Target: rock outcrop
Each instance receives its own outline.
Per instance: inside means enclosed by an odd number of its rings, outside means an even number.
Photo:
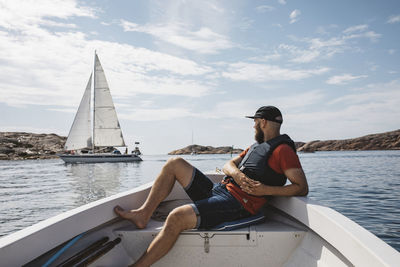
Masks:
[[[244,150],[242,149],[237,148],[233,148],[230,146],[216,147],[208,146],[194,145],[190,145],[186,147],[181,149],[175,150],[167,154],[172,155],[176,155],[193,154],[191,153],[198,154],[231,154],[229,153],[236,154],[240,153]]]
[[[298,148],[298,151],[303,152],[326,151],[333,151],[356,150],[400,150],[400,129],[398,130],[384,133],[376,134],[372,134],[361,137],[351,139],[337,140],[330,140],[322,141],[318,140],[309,142]]]
[[[57,153],[62,152],[66,139],[66,137],[59,136],[55,134],[39,134],[20,132],[0,132],[0,160],[9,160],[32,159],[38,159],[55,158]]]
[[[60,136],[56,134],[39,134],[20,132],[0,132],[0,160],[40,159],[53,158],[57,157],[56,154],[62,152],[67,137]],[[367,135],[362,137],[342,140],[311,141],[306,143],[302,142],[296,142],[296,146],[299,152],[330,151],[357,150],[400,150],[400,129],[393,131],[384,133]],[[202,154],[240,154],[244,149],[236,148],[230,146],[216,147],[209,146],[191,145],[184,148],[172,151],[168,155],[193,154],[191,153]]]
[[[339,140],[328,140],[324,141],[318,140],[305,143],[306,142],[295,142],[296,147],[299,152],[331,151],[358,150],[400,150],[400,129],[394,131],[383,133],[366,135],[366,136],[351,139]],[[175,150],[167,154],[171,155],[190,154],[194,151],[198,154],[224,154],[231,153],[231,147],[219,147],[215,148],[210,146],[191,145],[181,149]],[[237,154],[244,150],[241,149],[234,149],[232,153]]]

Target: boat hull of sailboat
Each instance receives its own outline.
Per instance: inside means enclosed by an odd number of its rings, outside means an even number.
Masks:
[[[66,154],[58,155],[65,163],[97,163],[118,162],[133,162],[142,161],[142,160],[139,156],[132,154],[109,154],[103,153],[105,154],[94,154],[74,155],[70,155]]]

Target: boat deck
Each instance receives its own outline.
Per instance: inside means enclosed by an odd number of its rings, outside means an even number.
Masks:
[[[299,266],[299,256],[302,262],[307,264],[301,266],[324,266],[324,262],[335,262],[335,266],[352,266],[349,262],[329,244],[322,242],[318,236],[298,222],[274,209],[270,208],[265,210],[267,218],[265,222],[230,231],[196,230],[188,230],[181,233],[176,243],[170,252],[153,266]],[[127,266],[139,258],[147,248],[150,243],[161,230],[164,222],[156,218],[150,220],[145,229],[138,229],[128,221],[118,221],[104,225],[83,239],[74,249],[78,251],[83,249],[92,243],[107,236],[111,241],[120,238],[121,242],[105,256],[96,261],[96,266]],[[175,206],[181,204],[181,201],[168,201],[158,209],[156,217],[165,217],[164,213]],[[66,258],[61,257],[55,263],[62,263]]]
[[[182,232],[171,251],[153,266],[297,266],[353,266],[339,252],[312,231],[287,215],[272,207],[268,207],[263,211],[267,218],[263,223],[228,231],[200,230],[189,230]],[[134,262],[142,255],[156,235],[161,231],[166,217],[170,211],[177,206],[187,203],[188,200],[174,200],[162,202],[145,229],[137,229],[130,221],[120,220],[110,222],[95,229],[91,233],[80,240],[78,245],[74,246],[69,255],[77,253],[96,241],[106,237],[111,240],[121,239],[121,242],[105,255],[96,261],[96,266],[126,266]],[[62,256],[54,263],[59,264],[66,260],[67,256]],[[302,265],[298,265],[301,258]],[[327,262],[336,264],[326,264]]]
[[[260,264],[264,266],[282,266],[288,259],[290,255],[299,244],[306,234],[304,230],[276,221],[267,221],[260,224],[229,231],[189,230],[181,233],[176,243],[171,251],[154,266],[188,266],[193,266],[194,261],[199,266],[260,266]],[[115,235],[122,238],[122,245],[128,254],[135,260],[139,258],[153,239],[162,228],[163,222],[151,220],[146,229],[137,229],[131,225],[122,227],[114,230]],[[253,264],[249,260],[253,261],[254,258],[264,259],[262,263]],[[268,262],[264,261],[268,258]]]

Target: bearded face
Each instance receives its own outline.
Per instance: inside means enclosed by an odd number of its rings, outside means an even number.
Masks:
[[[264,134],[259,125],[260,124],[256,124],[255,127],[255,140],[259,143],[263,143],[264,141]]]

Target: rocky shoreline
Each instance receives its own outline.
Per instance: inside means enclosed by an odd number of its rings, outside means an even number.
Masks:
[[[306,153],[318,151],[350,151],[373,150],[400,150],[400,129],[394,131],[376,134],[372,134],[357,138],[340,140],[327,140],[323,141],[319,140],[308,142],[295,142],[297,151]],[[167,154],[170,155],[180,155],[191,154],[193,150],[197,154],[226,154],[231,153],[232,147],[219,147],[215,148],[210,146],[191,145],[181,149],[175,150]],[[232,154],[239,154],[243,149],[238,148],[233,150]]]
[[[62,152],[67,137],[60,136],[56,134],[40,134],[21,132],[0,132],[0,160],[44,159],[53,158],[57,158],[56,154]],[[372,134],[357,138],[340,140],[328,140],[322,141],[318,140],[305,143],[303,142],[296,142],[296,147],[299,152],[332,151],[343,151],[348,150],[352,151],[367,150],[400,150],[400,129],[394,131],[376,134]],[[184,148],[173,151],[167,154],[172,155],[196,154],[240,154],[244,149],[236,148],[230,146],[216,147],[209,146],[191,145]]]
[[[11,160],[34,159],[42,159],[55,158],[57,153],[62,152],[66,139],[67,138],[54,134],[40,134],[21,132],[0,132],[0,160]]]
[[[230,146],[216,147],[209,146],[193,145],[192,145],[187,146],[187,147],[169,152],[168,155],[177,155],[198,154],[238,154],[240,153],[244,150],[239,148],[234,148]]]
[[[361,137],[351,139],[337,140],[332,140],[320,141],[320,140],[308,142],[298,148],[299,153],[300,152],[331,151],[351,151],[374,150],[400,150],[400,129],[394,131],[376,134],[372,134]]]

